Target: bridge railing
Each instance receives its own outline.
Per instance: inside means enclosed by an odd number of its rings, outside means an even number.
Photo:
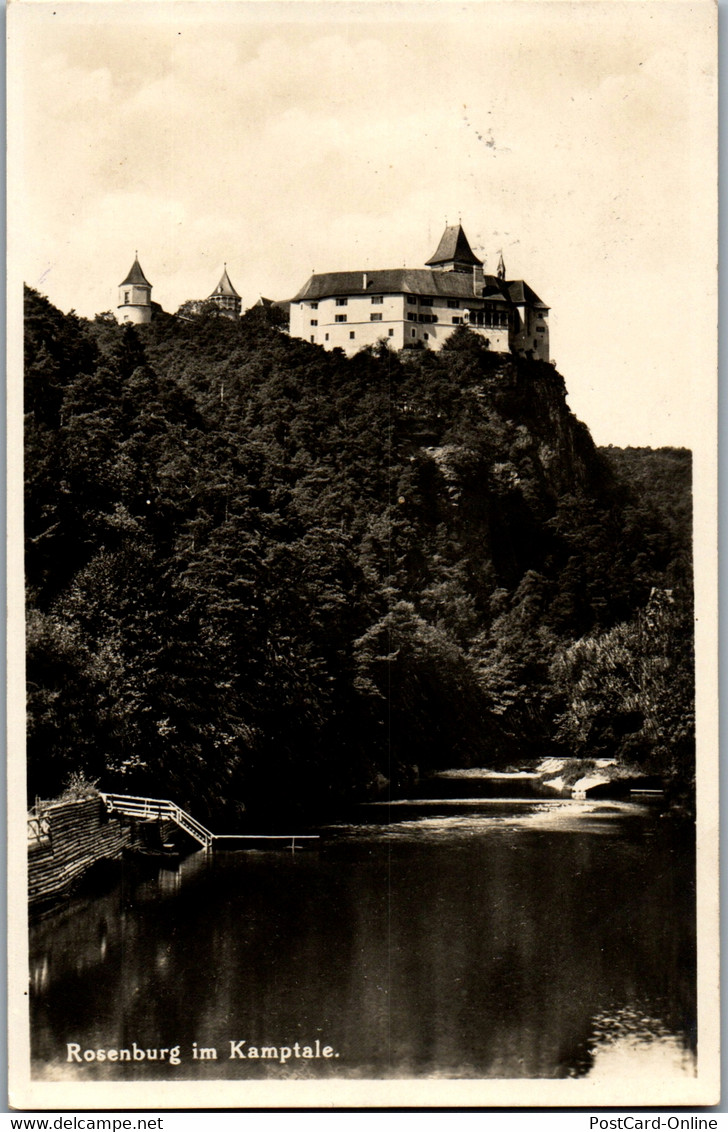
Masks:
[[[214,835],[188,813],[174,804],[172,816],[180,827],[198,840],[208,848],[214,839]]]
[[[119,813],[142,820],[169,818],[206,848],[210,848],[214,834],[169,799],[155,799],[137,796],[101,793],[107,811]]]
[[[319,841],[318,835],[214,834],[192,816],[170,800],[101,792],[101,796],[108,812],[117,812],[139,820],[159,820],[167,818],[173,821],[185,832],[194,838],[206,849],[211,849],[216,842],[246,842],[250,845],[261,843],[284,843],[294,850],[304,842]]]

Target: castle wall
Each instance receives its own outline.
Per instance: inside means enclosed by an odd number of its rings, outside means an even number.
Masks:
[[[520,325],[512,335],[511,347],[515,353],[526,353],[530,350],[534,357],[540,360],[548,362],[550,358],[550,349],[548,320],[544,312],[523,306],[518,308],[519,320]]]
[[[351,355],[365,345],[372,345],[384,337],[396,348],[401,348],[403,340],[402,329],[404,297],[400,295],[365,296],[339,296],[346,299],[346,305],[338,305],[335,297],[292,303],[290,315],[290,332],[292,336],[299,337],[331,349],[338,346]],[[337,316],[346,318],[346,322],[336,322]],[[381,303],[371,300],[382,299]]]
[[[402,294],[377,296],[364,295],[339,295],[346,303],[337,303],[336,297],[299,301],[290,305],[290,334],[329,349],[338,347],[351,356],[364,346],[373,345],[383,338],[396,350],[407,346],[423,345],[438,350],[461,323],[468,323],[468,309],[481,309],[483,303],[477,298],[452,300],[452,307],[446,298]],[[509,348],[509,332],[507,327],[473,328],[475,332],[488,340],[492,350],[507,352]],[[337,316],[347,320],[337,322]]]

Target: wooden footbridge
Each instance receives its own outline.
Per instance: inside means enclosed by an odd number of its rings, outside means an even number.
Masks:
[[[214,834],[173,802],[169,800],[100,792],[107,812],[120,814],[141,821],[157,821],[170,820],[195,840],[207,851],[213,850],[217,843],[237,842],[240,848],[251,848],[261,843],[264,847],[302,848],[304,842],[319,841],[318,835]]]

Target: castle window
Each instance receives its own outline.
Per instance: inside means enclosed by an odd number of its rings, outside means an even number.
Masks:
[[[453,316],[452,321],[453,324],[456,325],[462,324],[462,317],[458,316]]]
[[[408,313],[408,320],[411,321],[417,321],[417,317],[416,313],[412,312]]]
[[[407,302],[412,305],[417,303],[417,298],[416,296],[408,295],[407,298]]]
[[[482,321],[477,324],[494,328],[507,327],[508,323],[508,315],[506,311],[501,311],[490,308],[485,308],[482,317]]]
[[[355,333],[354,331],[350,331],[349,333],[349,337],[350,339],[354,339],[355,337]]]
[[[420,297],[420,305],[425,306],[433,306],[433,299],[425,297]]]
[[[329,339],[329,335],[327,331],[325,334],[325,341],[328,341]]]
[[[379,305],[383,305],[383,296],[372,296],[371,299],[372,304]]]
[[[315,337],[316,336],[312,335],[310,337],[310,342],[313,343],[315,342]]]
[[[413,329],[411,331],[411,337],[414,338],[416,337],[416,331],[417,330]]]
[[[381,321],[382,319],[382,314],[380,313],[371,313],[370,316],[370,321]]]
[[[318,319],[311,319],[310,321],[310,325],[313,326],[317,326],[318,324]]]
[[[314,301],[310,303],[310,308],[313,309],[318,309],[318,301]]]
[[[429,335],[426,331],[423,336],[425,340],[427,340],[429,339]]]
[[[391,337],[392,336],[394,336],[394,328],[390,327],[388,331],[388,335]]]
[[[348,305],[348,298],[336,298],[335,302],[336,306],[344,306]]]
[[[347,315],[335,315],[335,322],[339,323],[343,323],[347,322]]]
[[[130,300],[130,292],[125,290],[124,295],[124,304],[128,304]]]
[[[448,308],[455,309],[459,309],[459,299],[448,299],[447,304]]]

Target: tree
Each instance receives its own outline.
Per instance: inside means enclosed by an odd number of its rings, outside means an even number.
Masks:
[[[557,653],[552,664],[552,680],[566,704],[557,722],[557,738],[569,752],[583,757],[612,756],[667,778],[673,792],[690,793],[694,785],[694,726],[692,622],[686,600],[668,590],[654,589],[646,606],[629,622],[619,624],[605,634],[584,638]]]

